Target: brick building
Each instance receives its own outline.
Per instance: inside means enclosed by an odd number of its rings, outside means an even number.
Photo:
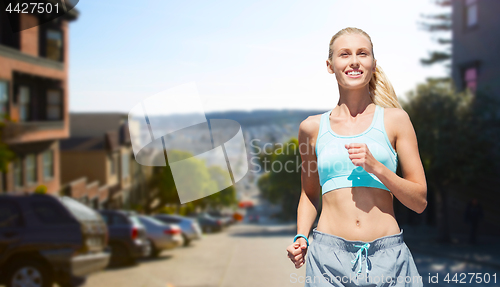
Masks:
[[[3,130],[3,140],[16,155],[16,159],[8,164],[8,171],[0,174],[0,192],[8,192],[17,193],[32,192],[38,185],[46,185],[48,193],[54,194],[58,193],[60,188],[59,157],[59,140],[69,137],[68,106],[68,61],[69,22],[78,18],[78,11],[72,9],[65,15],[43,24],[17,33],[12,32],[6,15],[0,12],[0,113],[3,120],[5,113],[10,116],[11,121],[5,121],[5,126]],[[20,14],[17,20],[21,23],[37,24],[39,20],[36,16],[29,14]]]

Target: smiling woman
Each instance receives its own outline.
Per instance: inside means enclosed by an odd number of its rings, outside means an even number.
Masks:
[[[403,230],[398,227],[393,208],[394,195],[403,204],[418,213],[423,212],[427,204],[426,198],[427,190],[425,176],[419,154],[416,136],[411,122],[406,112],[401,108],[391,84],[375,60],[371,39],[363,30],[349,27],[338,32],[330,41],[326,72],[336,75],[340,96],[337,106],[320,115],[311,116],[301,123],[299,131],[300,146],[308,147],[301,149],[302,165],[302,189],[298,208],[297,235],[287,249],[289,257],[298,269],[307,262],[305,286],[346,286],[386,286],[424,286],[410,251],[403,240]],[[321,194],[322,210],[317,227],[312,230],[312,243],[307,240],[318,211]],[[395,174],[398,163],[401,167],[403,178]]]

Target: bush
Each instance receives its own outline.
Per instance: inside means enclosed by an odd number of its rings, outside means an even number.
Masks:
[[[47,187],[44,185],[39,185],[35,188],[34,193],[39,194],[46,194],[47,192]]]

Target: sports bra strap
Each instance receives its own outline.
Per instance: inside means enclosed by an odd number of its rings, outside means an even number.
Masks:
[[[323,113],[321,117],[319,133],[319,135],[323,135],[324,133],[328,132],[329,119],[329,115],[331,111],[326,111],[328,112]]]
[[[317,143],[318,143],[320,138],[326,133],[328,132],[329,116],[330,111],[327,111],[321,115],[320,122],[320,124],[318,134],[316,138],[316,142],[315,149],[316,155],[318,151]]]
[[[380,106],[377,105],[376,107],[378,111],[376,111],[375,116],[376,116],[375,121],[373,128],[379,129],[380,131],[384,131],[384,108]]]

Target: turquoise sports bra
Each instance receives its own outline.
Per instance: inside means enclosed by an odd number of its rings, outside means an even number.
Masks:
[[[396,172],[397,165],[398,161],[397,154],[391,145],[385,130],[384,123],[384,108],[380,106],[376,105],[374,116],[370,127],[365,131],[357,135],[346,136],[338,135],[332,130],[329,119],[332,110],[321,115],[320,126],[315,148],[317,157],[318,172],[321,186],[322,186],[322,194],[340,188],[361,186],[378,188],[390,191],[374,174],[366,172],[361,166],[355,166],[350,159],[345,144],[350,143],[366,143],[369,150],[376,159],[392,171]]]

